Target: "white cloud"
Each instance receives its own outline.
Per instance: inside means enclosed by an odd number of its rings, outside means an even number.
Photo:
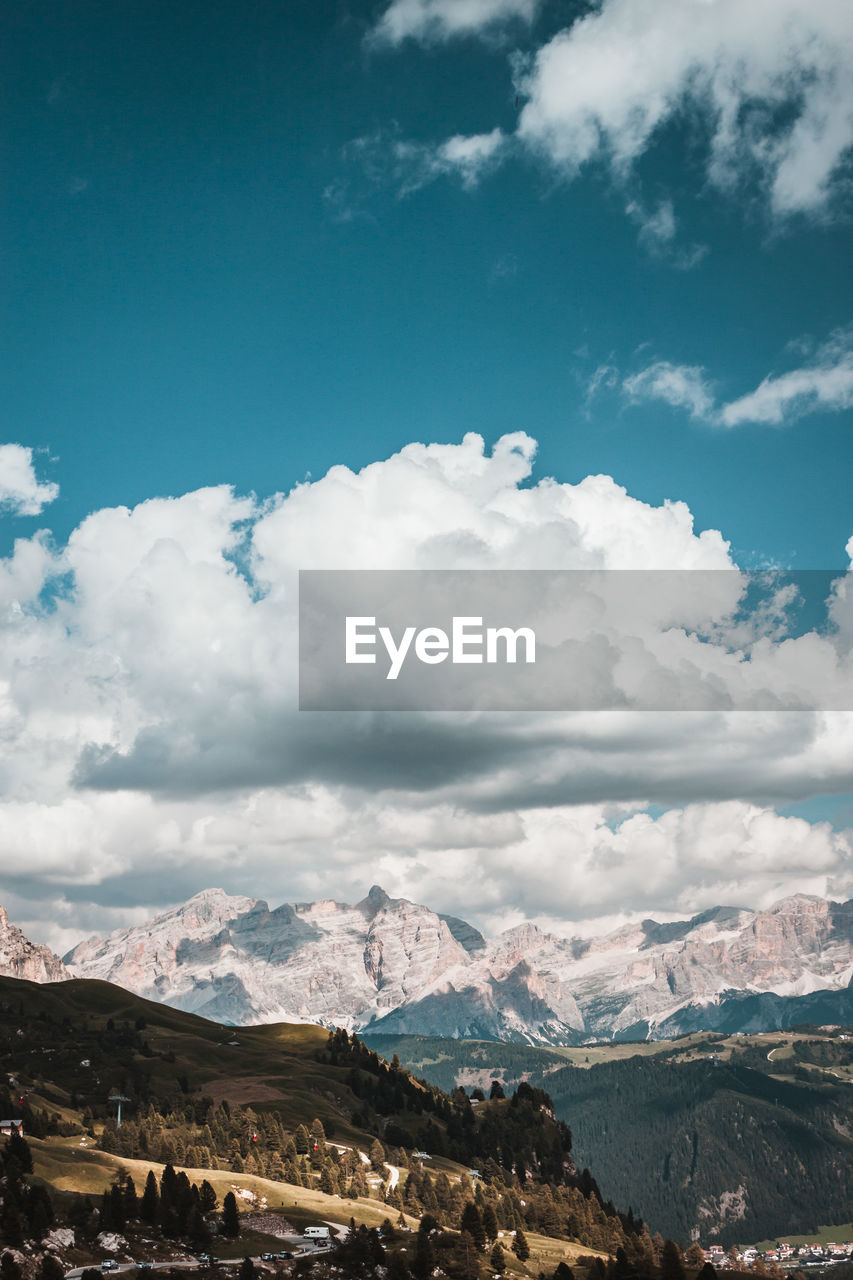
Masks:
[[[0,445],[0,508],[19,516],[31,516],[40,514],[44,507],[57,497],[59,490],[57,484],[39,482],[35,474],[32,449],[15,443]]]
[[[509,141],[498,127],[488,133],[475,135],[455,135],[439,144],[423,144],[397,140],[388,145],[382,137],[376,139],[374,149],[375,163],[385,168],[402,195],[407,195],[444,176],[458,177],[466,188],[474,188],[487,171],[494,167]],[[384,149],[386,156],[383,166],[382,154]]]
[[[633,498],[609,476],[588,476],[575,486],[546,478],[528,486],[537,443],[521,431],[500,438],[489,455],[481,436],[468,432],[460,444],[410,444],[391,457],[355,472],[335,466],[321,480],[299,486],[258,520],[253,530],[254,570],[261,581],[281,585],[295,567],[448,568],[640,567],[731,568],[727,544],[717,530],[694,533],[692,516],[684,502],[667,502],[656,508]]]
[[[650,247],[659,247],[668,246],[674,240],[676,232],[676,220],[672,201],[667,199],[660,202],[656,208],[650,211],[645,208],[637,201],[631,201],[626,207],[626,214],[640,225],[640,241]]]
[[[86,929],[114,923],[118,906],[173,902],[212,882],[273,899],[358,895],[370,878],[397,892],[466,913],[495,912],[523,891],[524,912],[612,913],[639,901],[663,910],[725,898],[749,902],[796,887],[846,885],[850,849],[828,829],[774,819],[772,804],[848,786],[853,718],[840,713],[608,713],[516,715],[316,716],[295,711],[297,569],[302,568],[693,568],[724,571],[719,595],[697,578],[695,598],[678,600],[679,618],[723,620],[739,596],[728,545],[717,530],[698,531],[684,502],[641,503],[609,476],[589,476],[576,484],[531,478],[536,443],[520,432],[500,439],[490,453],[474,433],[457,444],[413,444],[356,472],[341,466],[265,503],[220,487],[91,514],[55,552],[41,539],[21,540],[3,569],[6,606],[0,612],[0,840],[4,896],[13,893],[25,920],[55,911],[67,938],[76,903],[89,903]],[[654,632],[673,602],[650,597],[645,603],[649,648],[631,657],[636,680],[649,683],[677,656],[678,678],[745,679],[736,657],[710,644],[705,655],[684,631]],[[831,682],[850,660],[825,636],[805,636],[796,641],[766,640],[746,666],[773,686],[802,672]],[[652,799],[688,816],[641,821],[635,812]],[[39,587],[54,577],[59,593],[52,607],[38,607]]]
[[[652,256],[664,259],[679,270],[690,270],[701,262],[708,253],[708,245],[693,244],[688,246],[679,245],[676,240],[678,224],[671,199],[664,199],[653,209],[648,209],[638,200],[631,200],[626,207],[626,213],[639,227],[638,239],[641,246]]]
[[[853,407],[853,333],[847,331],[836,335],[820,348],[811,362],[803,367],[765,378],[755,390],[723,406],[720,412],[720,420],[725,427],[734,427],[747,422],[780,426],[796,417],[819,411],[836,411]]]
[[[446,40],[455,37],[490,32],[501,25],[513,21],[531,22],[542,4],[542,0],[392,0],[373,32],[374,41],[396,45],[409,38],[427,42]]]
[[[46,533],[41,532],[32,538],[16,540],[10,557],[0,561],[0,608],[11,605],[18,609],[30,605],[37,600],[49,577],[56,572],[56,563]]]
[[[708,179],[720,188],[732,189],[751,174],[763,183],[775,214],[818,211],[825,208],[853,140],[853,26],[845,0],[677,0],[607,0],[541,47],[517,83],[527,99],[517,131],[521,141],[570,175],[592,160],[606,161],[618,177],[625,178],[667,124],[686,115],[702,118],[709,142]]]
[[[528,56],[512,55],[516,90],[525,99],[514,136],[499,138],[488,155],[492,163],[524,150],[542,158],[569,179],[592,162],[607,166],[618,182],[638,188],[638,162],[657,145],[668,127],[689,128],[703,149],[706,183],[732,195],[756,184],[777,220],[800,214],[823,218],[832,213],[835,197],[849,190],[848,172],[853,144],[853,30],[847,0],[607,0],[602,0]],[[471,33],[489,34],[510,20],[533,20],[539,0],[392,0],[370,38],[396,47],[409,37],[428,42]],[[627,215],[639,224],[641,244],[680,269],[691,269],[706,255],[707,245],[677,246],[677,221],[670,197],[648,210],[639,198],[628,202]],[[482,156],[469,164],[476,140],[457,137],[438,145],[398,143],[397,164],[408,165],[409,181],[402,190],[413,190],[455,166],[447,151],[471,143],[457,170],[470,185],[480,176]],[[497,137],[497,130],[475,136],[480,140]]]
[[[455,135],[442,144],[435,154],[435,162],[442,171],[456,171],[466,185],[473,185],[478,181],[482,174],[494,161],[499,152],[506,142],[505,136],[499,128],[495,128],[490,133],[469,136]]]
[[[395,188],[400,197],[408,196],[442,177],[458,178],[466,188],[472,189],[488,171],[495,167],[512,142],[499,127],[487,133],[470,135],[455,135],[440,143],[422,143],[401,138],[395,130],[382,130],[354,139],[344,150],[344,160],[355,171],[352,181],[339,181],[328,186],[323,194],[327,208],[336,221],[350,221],[364,214],[359,201],[369,189],[389,186]]]
[[[658,361],[645,369],[624,379],[622,386],[625,393],[634,400],[649,399],[660,399],[674,407],[685,408],[693,418],[706,419],[712,415],[714,400],[703,369],[696,366],[676,365],[666,361]]]
[[[731,401],[718,403],[704,367],[658,361],[621,380],[622,392],[634,401],[659,399],[674,407],[686,409],[693,418],[728,429],[748,424],[780,426],[814,412],[836,412],[853,407],[853,331],[848,329],[837,332],[821,345],[806,364],[780,374],[769,375],[752,391]],[[613,366],[602,366],[594,375],[589,385],[588,400],[603,386],[611,388],[619,381]]]
[[[722,903],[766,907],[783,895],[779,891],[845,895],[853,891],[853,850],[849,833],[834,832],[828,823],[811,824],[799,818],[783,817],[766,807],[731,801],[674,808],[656,817],[640,811],[615,818],[598,805],[532,810],[520,814],[524,836],[494,850],[477,886],[480,905],[471,896],[469,909],[484,915],[501,913],[508,901],[529,917],[539,912],[572,920],[601,917],[629,906],[634,910],[656,911],[662,903],[685,916]],[[513,884],[513,872],[523,862],[524,874]],[[534,860],[524,855],[531,847],[537,851]]]

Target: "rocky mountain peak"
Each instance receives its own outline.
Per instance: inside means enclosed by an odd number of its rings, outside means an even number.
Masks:
[[[356,909],[362,911],[367,917],[372,917],[382,910],[387,908],[393,901],[387,893],[379,885],[372,885],[365,897],[356,905]]]
[[[31,942],[18,927],[10,922],[5,908],[0,905],[0,975],[38,982],[54,982],[68,979],[72,976],[59,958],[48,947]]]
[[[159,919],[173,915],[187,916],[195,914],[210,916],[224,916],[230,913],[237,915],[255,907],[267,908],[267,904],[261,900],[238,895],[230,895],[223,889],[214,887],[200,891],[171,912],[165,912]]]
[[[509,948],[516,948],[530,944],[537,945],[549,936],[536,924],[528,921],[505,930],[501,933],[495,941]]]
[[[769,915],[802,915],[806,914],[819,915],[827,915],[833,904],[815,895],[795,894],[774,903],[768,910]]]

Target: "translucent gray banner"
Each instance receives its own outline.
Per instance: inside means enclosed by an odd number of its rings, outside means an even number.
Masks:
[[[651,710],[853,710],[853,591],[848,598],[849,574],[841,570],[800,572],[555,570],[390,571],[310,570],[300,572],[299,625],[299,705],[301,710],[536,711],[624,709]]]

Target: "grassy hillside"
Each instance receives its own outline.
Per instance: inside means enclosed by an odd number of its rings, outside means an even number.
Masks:
[[[86,980],[41,985],[0,977],[0,1009],[4,1014],[0,1035],[0,1053],[29,1078],[38,1078],[40,1064],[34,1058],[48,1055],[41,1065],[53,1104],[74,1096],[97,1111],[105,1108],[109,1094],[117,1091],[131,1096],[130,1117],[136,1100],[151,1097],[168,1098],[192,1079],[192,1091],[232,1105],[261,1105],[280,1114],[285,1123],[297,1125],[307,1112],[354,1139],[358,1131],[349,1126],[346,1112],[329,1095],[329,1074],[316,1063],[315,1054],[324,1047],[328,1032],[315,1026],[277,1025],[248,1028],[221,1027],[204,1019],[143,999],[108,983]]]

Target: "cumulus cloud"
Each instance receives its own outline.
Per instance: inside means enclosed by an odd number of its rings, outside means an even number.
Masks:
[[[708,144],[707,178],[719,188],[732,190],[750,176],[762,184],[776,215],[823,210],[846,163],[853,138],[853,33],[845,0],[688,0],[606,0],[539,49],[519,78],[519,89],[527,98],[517,130],[520,140],[570,176],[590,161],[604,161],[624,180],[668,125],[678,119],[701,119]]]
[[[655,908],[681,907],[694,884],[697,902],[846,883],[849,849],[830,829],[773,823],[772,805],[848,786],[853,723],[844,713],[672,713],[339,715],[296,711],[297,571],[301,568],[700,568],[727,582],[726,592],[679,602],[680,617],[722,623],[738,598],[738,580],[727,543],[717,530],[698,531],[684,502],[641,503],[608,476],[590,476],[575,484],[531,477],[536,442],[517,432],[488,449],[474,433],[455,444],[413,444],[356,472],[342,466],[263,502],[223,486],[92,513],[58,549],[39,539],[21,540],[2,568],[6,603],[0,613],[0,829],[4,894],[14,893],[23,920],[38,918],[37,901],[68,930],[74,903],[89,903],[86,928],[115,923],[119,908],[173,902],[212,882],[275,900],[360,894],[368,878],[453,911],[499,910],[536,865],[552,867],[548,880],[532,877],[522,905],[530,915],[554,908],[556,887],[585,914],[617,911],[636,893]],[[750,660],[771,681],[801,671],[838,673],[850,659],[825,635],[757,639]],[[701,645],[699,638],[670,625],[647,660],[658,665]],[[726,681],[741,659],[712,636],[707,649]],[[688,819],[634,821],[651,801],[694,816]],[[663,601],[647,601],[649,634],[665,615]],[[649,871],[657,840],[667,852]],[[54,585],[47,604],[38,601],[44,582]],[[603,874],[614,858],[620,873]]]
[[[658,361],[639,372],[625,378],[622,384],[623,391],[633,400],[650,399],[659,399],[674,407],[685,408],[693,418],[707,419],[713,415],[714,399],[702,368],[695,366],[676,365],[666,361]]]
[[[32,516],[40,514],[44,507],[57,497],[59,490],[57,483],[41,482],[37,479],[33,463],[33,449],[16,443],[0,444],[0,509],[21,516]]]
[[[548,901],[547,886],[551,885],[552,917],[574,920],[607,916],[628,904],[637,911],[654,911],[664,898],[678,912],[688,915],[721,903],[766,906],[778,899],[782,880],[792,891],[845,896],[853,887],[853,850],[849,834],[836,833],[828,823],[810,824],[798,818],[783,817],[764,807],[733,801],[712,805],[700,804],[670,809],[655,818],[645,811],[616,815],[597,805],[532,810],[522,814],[523,838],[496,850],[478,888],[483,912],[499,920],[508,900],[529,917],[537,915]],[[531,845],[537,849],[537,858],[526,862],[523,882],[511,888],[512,867]]]
[[[541,6],[543,0],[393,0],[380,19],[372,35],[373,41],[395,45],[409,38],[425,42],[437,42],[455,37],[493,32],[498,27],[512,21],[531,22]]]

